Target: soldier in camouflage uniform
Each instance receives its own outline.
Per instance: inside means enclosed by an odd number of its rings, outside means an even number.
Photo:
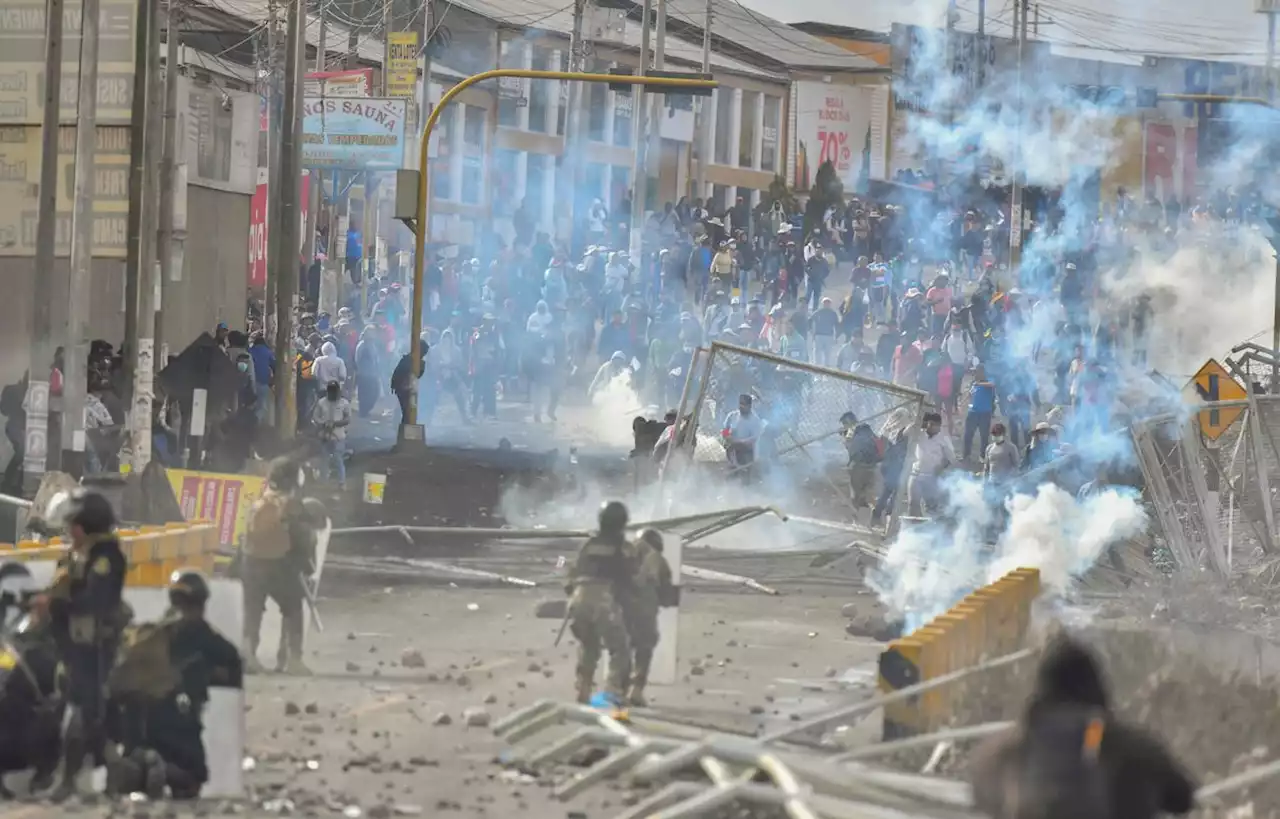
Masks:
[[[644,695],[654,651],[659,640],[658,615],[660,608],[675,605],[676,588],[673,584],[670,566],[662,555],[663,541],[660,533],[652,529],[645,529],[633,544],[629,560],[634,581],[620,599],[630,643],[634,653],[628,696],[628,703],[641,708],[647,704]]]
[[[619,595],[631,586],[629,555],[633,548],[624,535],[629,513],[621,502],[611,501],[602,506],[599,516],[599,531],[585,542],[577,557],[566,588],[570,597],[569,608],[570,627],[579,644],[576,678],[576,693],[579,702],[588,703],[593,692],[595,672],[603,649],[609,651],[609,670],[606,691],[620,704],[627,691],[631,668],[630,646],[619,603]]]
[[[250,513],[248,529],[240,557],[239,573],[244,585],[245,673],[261,673],[263,668],[257,657],[260,630],[267,599],[274,599],[281,612],[281,635],[277,658],[277,670],[286,674],[306,675],[311,673],[302,659],[305,622],[306,580],[314,570],[317,516],[311,507],[312,500],[302,498],[304,475],[298,464],[289,458],[280,458],[272,465],[266,488]]]

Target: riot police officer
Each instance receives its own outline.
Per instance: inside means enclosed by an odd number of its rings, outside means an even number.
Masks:
[[[211,593],[205,577],[195,570],[180,570],[171,575],[168,593],[171,608],[154,635],[165,642],[166,652],[149,652],[139,646],[138,674],[154,680],[171,674],[172,686],[160,696],[138,696],[124,690],[117,675],[113,675],[112,698],[123,748],[121,758],[110,766],[109,790],[115,793],[145,792],[152,798],[162,797],[166,785],[174,799],[195,799],[209,776],[203,738],[202,711],[209,699],[209,687],[243,687],[243,665],[237,649],[205,619],[205,609]],[[147,670],[146,660],[167,655],[170,668]],[[121,669],[129,665],[131,652],[126,650],[121,660]]]
[[[628,566],[632,580],[628,588],[619,589],[619,598],[633,655],[632,669],[627,696],[628,704],[642,708],[647,704],[644,694],[655,649],[659,641],[658,616],[660,608],[677,605],[678,588],[673,583],[671,568],[663,555],[663,538],[655,529],[645,529],[633,543]]]
[[[323,523],[313,501],[302,498],[301,491],[306,479],[302,470],[291,458],[277,459],[270,472],[267,487],[251,511],[248,530],[241,556],[240,573],[244,586],[245,668],[250,673],[259,673],[263,669],[257,657],[262,619],[268,597],[275,601],[282,614],[281,640],[277,655],[277,670],[291,674],[310,674],[303,661],[304,611],[308,583],[315,566],[316,527]]]
[[[54,517],[60,519],[71,541],[70,550],[60,564],[48,594],[51,629],[60,657],[59,682],[68,710],[63,733],[63,777],[54,795],[55,799],[67,798],[73,791],[86,754],[93,754],[98,765],[105,761],[104,698],[105,681],[115,659],[122,631],[132,616],[122,596],[128,564],[115,533],[116,517],[109,501],[100,494],[77,488],[61,499]]]
[[[628,517],[627,506],[617,501],[603,503],[598,517],[599,530],[583,544],[576,559],[566,590],[570,596],[569,607],[570,627],[579,644],[576,674],[576,694],[579,702],[588,703],[593,692],[595,672],[603,649],[609,651],[609,668],[606,692],[620,705],[627,692],[631,668],[631,658],[627,632],[619,602],[620,593],[631,585],[629,554],[630,546],[625,536]]]

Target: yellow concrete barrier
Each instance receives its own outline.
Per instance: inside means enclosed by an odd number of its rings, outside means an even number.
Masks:
[[[144,526],[137,530],[121,530],[117,533],[129,566],[125,585],[132,587],[161,587],[166,585],[172,572],[179,569],[192,568],[208,572],[212,570],[219,543],[216,527],[212,523],[202,522],[171,524],[163,526]],[[59,537],[45,543],[26,541],[16,544],[0,544],[0,562],[8,560],[24,562],[55,562],[65,553],[67,546]]]
[[[1029,632],[1032,607],[1040,592],[1040,572],[1033,568],[1019,568],[968,595],[953,607],[904,637],[891,642],[879,657],[879,689],[886,693],[939,677],[988,659],[1010,653],[1023,647]],[[956,708],[962,701],[966,686],[961,682],[939,687],[885,707],[883,735],[886,740],[934,730],[950,724]]]

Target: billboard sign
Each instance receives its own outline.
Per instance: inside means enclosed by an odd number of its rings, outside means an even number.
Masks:
[[[796,95],[795,173],[792,186],[798,193],[810,190],[818,169],[824,162],[831,161],[839,178],[848,190],[853,190],[866,169],[873,164],[869,153],[872,149],[871,131],[874,105],[873,88],[804,81],[795,83]]]
[[[372,96],[373,72],[371,68],[328,72],[311,72],[306,75],[304,83],[304,97],[368,97]]]
[[[363,170],[395,170],[403,167],[405,154],[405,122],[407,103],[405,99],[373,98],[366,99],[309,97],[305,100],[303,114],[303,165],[309,168]]]
[[[41,146],[41,130],[34,126],[0,126],[0,257],[31,257],[35,254]],[[93,255],[100,258],[124,258],[127,242],[127,228],[130,146],[130,128],[115,126],[102,126],[97,129],[93,192],[94,196]],[[75,127],[59,128],[56,239],[56,253],[60,256],[69,256],[71,241],[71,221],[75,172],[74,155]]]
[[[41,0],[7,0],[0,9],[0,124],[21,124],[39,126],[42,121],[45,78],[43,54],[46,35],[46,4]],[[130,123],[133,89],[134,43],[137,4],[131,0],[101,0],[97,108],[98,125],[124,125]],[[82,24],[81,3],[68,0],[63,8],[64,56],[60,105],[62,123],[74,124],[77,107],[80,34]]]
[[[388,96],[414,98],[418,76],[418,44],[419,34],[415,31],[390,32],[388,45],[389,53],[389,61],[386,82]]]
[[[266,287],[268,266],[268,214],[269,200],[266,168],[260,168],[258,176],[259,180],[255,192],[250,201],[250,223],[248,253],[248,284],[250,288],[262,289]],[[300,181],[300,215],[301,225],[300,236],[304,247],[306,242],[305,234],[309,202],[310,174],[305,172]]]

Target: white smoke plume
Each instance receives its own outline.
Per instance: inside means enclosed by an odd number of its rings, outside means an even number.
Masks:
[[[981,585],[991,583],[1018,567],[1040,569],[1042,587],[1052,592],[1066,592],[1073,580],[1090,568],[1109,547],[1144,531],[1149,520],[1135,492],[1125,489],[1108,489],[1081,501],[1053,484],[1042,484],[1033,496],[1018,494],[1005,501],[1009,522],[993,543],[987,537],[998,518],[980,483],[970,479],[952,483],[950,516],[955,523],[945,531],[938,525],[926,525],[905,529],[891,545],[882,564],[867,579],[890,610],[905,621],[909,630],[923,625]]]

